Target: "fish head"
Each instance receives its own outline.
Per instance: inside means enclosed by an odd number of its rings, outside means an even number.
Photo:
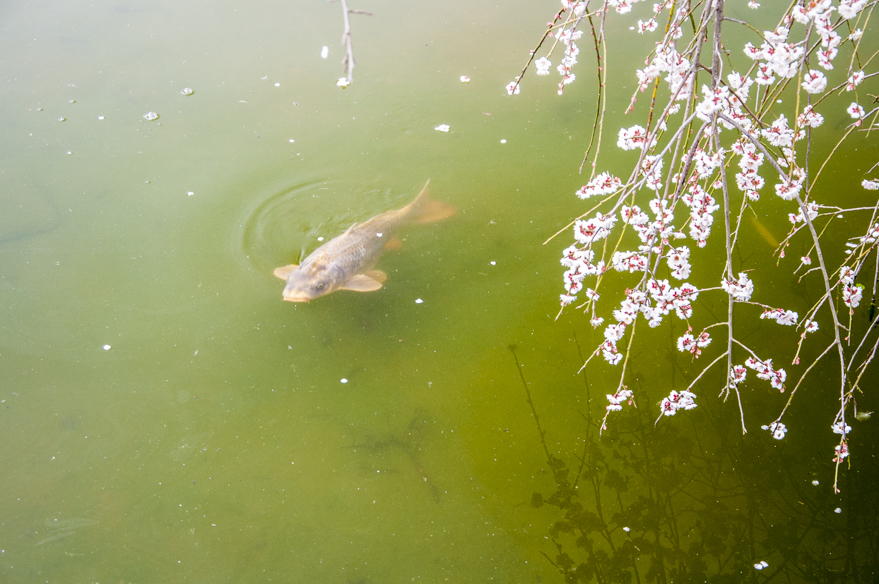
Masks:
[[[336,268],[316,265],[305,267],[301,266],[292,270],[287,278],[283,294],[283,300],[293,302],[307,302],[330,293],[338,287]]]

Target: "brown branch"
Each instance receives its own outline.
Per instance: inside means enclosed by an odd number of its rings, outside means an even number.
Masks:
[[[362,14],[370,16],[373,14],[366,11],[348,9],[347,0],[340,0],[343,12],[343,23],[344,27],[341,41],[341,45],[346,47],[346,54],[342,61],[348,83],[353,82],[353,71],[356,65],[354,57],[349,16],[349,14]]]

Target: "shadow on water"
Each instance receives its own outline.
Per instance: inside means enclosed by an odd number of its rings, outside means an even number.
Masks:
[[[381,434],[367,433],[362,440],[348,447],[355,453],[359,451],[367,454],[369,461],[365,461],[360,465],[371,473],[396,473],[402,470],[394,465],[395,455],[400,455],[408,462],[402,469],[417,477],[418,481],[423,481],[436,503],[440,504],[440,490],[427,473],[422,458],[422,452],[428,449],[427,442],[425,435],[430,425],[429,415],[422,411],[416,411],[408,426],[398,433],[385,433]]]
[[[6,193],[4,197],[4,212],[0,217],[0,245],[24,238],[37,236],[51,232],[62,224],[61,216],[49,200],[41,192],[28,192]]]
[[[514,345],[510,346],[555,486],[551,493],[534,492],[530,504],[550,526],[548,534],[554,549],[540,551],[568,582],[628,583],[633,582],[754,582],[778,579],[785,582],[875,582],[879,571],[879,530],[877,523],[877,466],[867,455],[859,460],[859,472],[846,472],[843,502],[837,499],[826,485],[804,478],[802,469],[815,467],[813,457],[778,448],[762,435],[742,437],[737,426],[717,419],[708,433],[694,423],[689,428],[679,423],[660,423],[657,429],[643,407],[630,407],[630,416],[620,416],[612,430],[601,435],[594,414],[580,412],[586,431],[582,446],[569,462],[553,453],[548,446],[550,430],[543,428]]]

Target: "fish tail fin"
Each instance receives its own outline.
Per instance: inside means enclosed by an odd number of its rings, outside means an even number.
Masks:
[[[456,210],[451,206],[445,203],[431,200],[429,194],[428,187],[430,180],[429,178],[421,192],[410,205],[414,216],[414,223],[419,224],[438,222],[455,214]]]

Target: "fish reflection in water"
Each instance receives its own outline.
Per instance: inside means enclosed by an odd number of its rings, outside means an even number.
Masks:
[[[454,208],[444,203],[430,200],[427,181],[421,192],[411,203],[399,210],[391,210],[376,216],[361,224],[352,225],[347,231],[321,246],[304,259],[301,265],[292,264],[274,269],[274,276],[287,281],[282,299],[292,302],[308,302],[337,290],[368,292],[380,289],[387,276],[384,272],[372,269],[384,249],[393,249],[401,245],[395,234],[406,225],[436,222],[454,215]]]

